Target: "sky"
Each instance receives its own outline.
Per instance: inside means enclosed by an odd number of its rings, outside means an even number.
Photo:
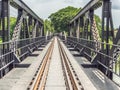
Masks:
[[[60,9],[61,9],[68,6],[73,6],[78,8],[83,7],[91,0],[23,0],[37,15],[43,19],[47,19],[49,15],[50,17],[51,13],[53,13],[59,10]],[[113,19],[114,25],[116,28],[119,27],[120,23],[120,0],[111,0],[112,2],[112,9]],[[100,16],[101,18],[101,14],[102,10],[101,8],[97,10],[96,9],[95,14],[96,14]]]
[[[60,9],[65,7],[70,6],[79,7],[77,8],[82,7],[83,7],[83,4],[84,6],[87,1],[88,3],[88,0],[24,0],[24,1],[28,6],[32,6],[32,8],[41,18],[46,19],[50,14],[55,12]]]

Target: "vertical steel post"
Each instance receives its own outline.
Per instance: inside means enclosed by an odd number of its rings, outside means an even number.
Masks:
[[[2,14],[1,12],[2,24],[2,42],[6,42],[9,41],[10,37],[10,10],[9,10],[10,8],[10,4],[9,0],[2,0],[2,8],[1,10]],[[9,45],[5,46],[3,44],[3,54],[9,51]]]
[[[74,35],[72,36],[76,37],[76,21],[75,19],[73,29]]]
[[[16,25],[17,25],[20,19],[23,14],[23,10],[22,9],[18,9],[18,13]],[[24,36],[23,32],[24,28],[23,31],[21,28],[20,36],[19,38],[22,39]],[[24,27],[21,26],[22,29]],[[24,21],[23,19],[22,21]]]
[[[25,17],[23,20],[23,33],[21,34],[25,34],[23,36],[24,40],[26,37],[25,26]]]
[[[42,24],[42,36],[46,35],[44,33],[44,24]]]
[[[83,38],[84,34],[83,32],[84,22],[84,17],[80,17],[80,31],[81,33],[80,38]]]
[[[109,7],[110,15],[110,22],[111,30],[111,34],[113,38],[113,41],[115,37],[114,32],[114,28],[112,16],[112,11],[111,6],[112,8],[112,3],[110,1],[109,5],[110,9]]]
[[[31,37],[29,36],[30,34],[28,26],[28,21],[26,17],[25,19],[25,30],[26,38],[27,38]]]
[[[71,23],[70,26],[70,37],[74,36],[73,35],[73,23]]]
[[[102,10],[102,42],[104,42],[105,39],[106,43],[109,43],[109,17],[111,16],[109,15],[109,0],[105,0],[103,1],[103,10]],[[109,55],[109,46],[108,45],[106,45],[106,48],[104,47],[104,45],[102,45],[102,50],[104,51],[106,49],[106,54]],[[105,34],[104,32],[106,31],[106,35]],[[105,25],[107,25],[105,26]],[[105,36],[107,36],[105,37]]]
[[[103,0],[102,16],[102,42],[106,41],[104,42],[109,43],[110,33],[109,35],[110,29],[110,18],[111,14],[110,7],[111,9],[111,4],[110,0]],[[106,55],[110,55],[110,47],[107,43],[106,46],[102,45],[102,51],[104,54],[104,51]],[[106,60],[101,62],[104,64],[108,67],[109,67],[110,59],[111,58],[105,57],[104,60]],[[102,71],[108,75],[109,73],[109,76],[107,77],[112,78],[111,72],[110,72],[105,69],[102,69],[104,70]],[[104,32],[106,32],[106,36],[105,33]]]
[[[40,23],[38,21],[38,24],[36,28],[36,36],[37,38],[40,34],[39,31]]]
[[[2,1],[0,1],[0,31],[1,29],[1,21],[2,9]]]
[[[78,19],[77,22],[77,27],[76,32],[77,38],[80,38],[80,19]]]
[[[44,28],[42,24],[40,30],[41,28],[40,32],[41,30],[41,36],[44,36],[44,30],[43,32]]]
[[[94,10],[90,10],[89,12],[90,20],[90,41],[92,38],[92,27],[94,16]]]
[[[34,25],[31,23],[33,23],[32,18],[32,16],[29,16],[28,20],[28,24],[30,35],[31,38],[32,34],[32,29],[34,29],[30,26]]]
[[[83,38],[87,39],[88,37],[87,33],[88,35],[87,31],[88,32],[89,20],[89,19],[90,18],[86,17],[84,28],[84,32],[83,30],[84,34]]]
[[[36,36],[36,29],[37,25],[36,27],[37,21],[38,20],[34,19],[34,26],[32,27],[34,27],[32,31],[32,37],[35,38]],[[34,32],[34,30],[35,30],[35,31]]]
[[[8,42],[10,39],[10,1],[8,0],[2,0],[1,3],[2,3],[1,6],[1,18],[2,24],[1,22],[2,26],[1,28],[2,30],[2,42]],[[9,44],[3,44],[2,51],[1,49],[2,53],[3,54],[8,53],[10,49],[9,46],[11,44],[7,43]],[[2,63],[6,63],[5,64],[13,59],[11,57],[10,55],[11,54],[8,55],[3,57]],[[9,71],[11,67],[9,67],[11,66],[7,67],[1,71],[0,72],[1,73],[0,76],[1,77]]]
[[[69,24],[68,27],[68,36],[70,36],[71,24]]]
[[[38,36],[42,36],[43,34],[42,35],[43,31],[42,33],[41,28],[42,26],[40,22],[38,25]]]

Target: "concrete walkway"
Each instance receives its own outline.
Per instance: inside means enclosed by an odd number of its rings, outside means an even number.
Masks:
[[[50,64],[48,75],[46,84],[45,89],[46,90],[66,90],[65,81],[64,79],[62,67],[60,55],[58,45],[57,38],[55,38],[55,40],[53,52]]]
[[[31,81],[34,76],[34,75],[37,70],[37,69],[39,66],[42,60],[42,59],[46,53],[47,50],[51,42],[43,49],[45,50],[41,50],[44,48],[40,48],[32,53],[32,55],[27,57],[25,60],[20,63],[19,64],[16,68],[13,69],[7,74],[2,78],[0,80],[0,90],[27,90],[28,86],[29,85]]]

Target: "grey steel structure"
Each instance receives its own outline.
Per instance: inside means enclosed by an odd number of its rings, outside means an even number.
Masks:
[[[43,20],[32,11],[22,0],[0,0],[0,32],[2,43],[0,45],[0,77],[4,76],[4,75],[12,69],[16,64],[17,63],[21,62],[24,58],[28,56],[28,55],[42,44],[44,43],[46,39],[45,40],[44,33],[44,25]],[[10,35],[10,11],[11,11],[10,7],[12,7],[18,11],[18,15],[16,19],[16,24],[13,31],[12,35]]]
[[[92,64],[93,65],[102,71],[106,76],[112,80],[113,80],[114,75],[120,78],[120,59],[119,61],[120,53],[120,41],[119,43],[120,35],[120,28],[118,31],[115,37],[114,32],[112,17],[111,10],[111,0],[91,0],[74,18],[70,21],[69,28],[69,35],[67,38],[63,36],[62,39],[64,39],[68,41],[66,42],[70,44],[75,47],[74,48],[78,50],[80,54],[87,58]],[[22,0],[0,0],[0,35],[1,35],[0,39],[2,39],[2,43],[0,43],[0,77],[2,77],[7,73],[14,67],[17,65],[19,66],[19,63],[23,60],[42,44],[46,42],[46,37],[44,35],[44,25],[43,20],[36,15]],[[10,5],[18,11],[18,14],[15,27],[13,31],[12,35],[10,35]],[[102,7],[102,20],[101,24],[102,24],[101,32],[98,31],[95,18],[94,17],[94,11],[100,7]],[[109,44],[109,39],[113,40],[113,44]],[[51,37],[48,36],[47,39],[49,40]]]
[[[114,34],[114,30],[112,17],[111,8],[112,1],[110,0],[91,0],[70,22],[69,27],[69,35],[67,38],[67,42],[73,46],[78,50],[79,50],[79,53],[87,58],[91,63],[97,67],[108,77],[112,80],[113,80],[114,75],[120,78],[120,67],[119,58],[120,52],[119,54],[120,48],[119,43],[120,35],[119,37],[120,31],[119,29],[116,36]],[[102,12],[101,33],[97,28],[96,22],[94,17],[95,17],[94,11],[102,6]],[[109,44],[110,42],[111,39],[113,42],[113,44]]]

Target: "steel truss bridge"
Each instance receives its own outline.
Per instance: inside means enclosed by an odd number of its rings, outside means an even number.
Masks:
[[[90,0],[74,18],[70,21],[69,26],[68,35],[62,32],[59,34],[50,34],[50,31],[45,35],[44,28],[44,23],[42,19],[38,16],[21,0],[0,0],[0,34],[2,42],[0,45],[0,89],[5,90],[12,89],[6,86],[2,87],[4,86],[2,82],[6,79],[7,75],[17,68],[27,68],[31,65],[29,64],[23,64],[27,57],[33,56],[37,56],[36,54],[34,55],[32,54],[41,48],[44,49],[37,59],[41,58],[41,61],[37,70],[35,68],[32,73],[36,70],[35,75],[30,74],[31,78],[27,87],[27,83],[25,88],[19,88],[22,90],[51,90],[52,88],[47,88],[47,82],[49,87],[49,77],[52,77],[52,74],[49,74],[50,70],[55,73],[60,70],[62,72],[61,79],[64,75],[65,89],[58,86],[58,88],[54,90],[112,90],[119,90],[120,84],[120,58],[119,60],[120,54],[120,28],[115,35],[114,24],[112,18],[112,0]],[[70,53],[71,52],[70,47],[78,53],[79,61],[82,60],[81,57],[85,58],[89,64],[82,63],[80,66],[83,65],[83,69],[85,67],[89,68],[93,68],[98,70],[100,75],[104,76],[105,80],[105,84],[100,85],[106,85],[107,88],[102,89],[95,81],[88,80],[88,78],[95,78],[88,74],[84,76],[81,76],[85,80],[80,79],[80,75],[79,69],[76,64],[76,60],[72,59],[74,55],[72,57]],[[12,35],[10,29],[10,13],[11,11],[10,6],[17,10],[17,18],[15,26]],[[101,12],[102,14],[101,20],[102,19],[101,23],[102,27],[101,28],[101,32],[99,32],[95,18],[95,12],[98,8],[102,8]],[[13,90],[19,90],[16,83]],[[58,59],[58,62],[54,61],[54,58]],[[57,68],[52,64],[57,64],[58,66]],[[85,83],[87,79],[90,84]],[[48,77],[48,81],[43,79]],[[55,80],[60,80],[56,76]],[[110,40],[113,41],[113,44],[110,43]],[[31,68],[37,67],[37,62],[36,65]],[[81,74],[86,74],[81,71]],[[55,56],[59,57],[60,58],[55,58]],[[54,69],[48,69],[52,67]],[[43,47],[43,45],[46,46],[47,47]],[[20,79],[20,75],[18,74],[18,75]],[[52,84],[55,81],[53,80]],[[26,69],[26,71],[30,71],[28,70]],[[85,68],[85,72],[87,72]],[[14,73],[13,76],[14,78]]]

